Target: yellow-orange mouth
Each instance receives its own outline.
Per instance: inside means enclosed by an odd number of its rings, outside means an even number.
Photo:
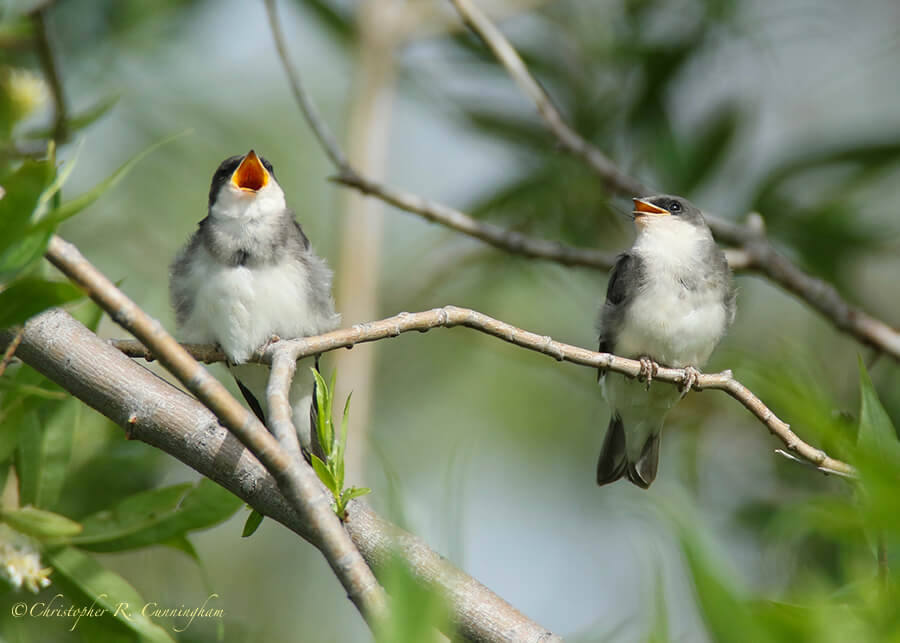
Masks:
[[[646,216],[651,216],[655,217],[660,216],[670,216],[670,212],[647,201],[637,198],[633,198],[634,208],[632,213],[635,219]]]
[[[231,180],[234,185],[243,190],[256,192],[267,184],[269,179],[268,173],[257,155],[252,149],[244,158],[233,174]]]

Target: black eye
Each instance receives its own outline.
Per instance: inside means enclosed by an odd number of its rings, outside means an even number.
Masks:
[[[676,201],[672,201],[669,206],[668,209],[671,214],[676,214],[682,212],[682,207],[680,203]]]

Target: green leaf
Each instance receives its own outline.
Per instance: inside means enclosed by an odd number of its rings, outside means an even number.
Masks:
[[[19,242],[0,252],[0,281],[8,280],[27,267],[40,259],[45,252],[50,239],[55,230],[54,226],[42,221],[26,230],[20,238]]]
[[[16,467],[19,480],[20,504],[52,509],[57,502],[63,486],[71,453],[72,438],[79,411],[80,404],[73,399],[62,401],[45,401],[25,414],[24,425],[17,451]]]
[[[0,329],[23,323],[28,319],[45,309],[63,304],[84,297],[83,293],[73,285],[67,282],[50,281],[36,277],[25,277],[15,281],[6,289],[0,292]]]
[[[342,494],[343,499],[345,504],[351,500],[352,500],[371,493],[373,491],[369,488],[361,487],[351,487],[344,490]]]
[[[82,531],[82,525],[62,515],[33,507],[24,507],[18,509],[0,510],[0,521],[4,522],[17,531],[32,536],[41,540],[74,536]]]
[[[224,521],[236,512],[242,504],[238,498],[212,481],[205,478],[195,485],[188,483],[134,494],[108,510],[104,510],[83,519],[84,531],[78,536],[67,541],[89,550],[106,552],[128,550],[166,542],[192,531],[207,528]]]
[[[243,538],[249,537],[255,533],[263,520],[264,516],[254,509],[252,509],[246,520],[241,534]]]
[[[17,244],[30,223],[41,195],[53,178],[53,167],[49,161],[40,161],[26,160],[19,169],[4,181],[5,196],[0,200],[0,258],[8,248]]]
[[[345,466],[345,459],[344,457],[348,435],[349,414],[350,402],[352,396],[352,392],[346,399],[341,422],[341,431],[336,450],[334,461],[335,474],[337,486],[342,489],[344,484]]]
[[[48,213],[46,220],[55,226],[78,213],[93,203],[107,191],[113,187],[139,162],[162,146],[189,133],[189,130],[168,137],[151,145],[128,160],[107,178],[99,183],[91,189]]]
[[[874,454],[879,454],[884,457],[887,464],[896,465],[900,460],[896,459],[900,445],[896,431],[891,420],[880,401],[863,362],[860,356],[859,361],[860,393],[861,401],[858,441],[859,446]]]
[[[447,600],[441,592],[433,585],[424,586],[418,582],[410,570],[407,562],[399,552],[391,552],[379,577],[392,600],[389,616],[377,624],[375,631],[375,642],[380,643],[418,643],[437,640],[435,636],[435,630],[449,633],[451,640],[458,640],[457,636],[452,635],[453,631],[449,617],[450,612]]]
[[[66,122],[67,128],[69,132],[74,132],[87,127],[96,121],[104,115],[119,101],[119,95],[114,95],[100,101],[96,104],[80,113],[69,118]],[[52,137],[54,132],[52,128],[41,128],[24,133],[22,138],[35,139],[44,139]]]
[[[312,453],[311,458],[311,462],[312,466],[320,480],[336,497],[339,495],[340,491],[332,474],[322,460]]]
[[[327,458],[330,458],[333,451],[333,435],[330,430],[331,426],[331,419],[328,413],[330,392],[318,370],[314,368],[311,368],[316,381],[315,391],[317,408],[317,425],[316,429],[320,447]]]
[[[89,604],[93,604],[108,611],[109,615],[150,643],[174,643],[174,639],[162,628],[140,612],[146,602],[134,588],[122,577],[102,566],[90,556],[72,547],[68,547],[46,554],[47,561],[54,569],[56,574],[61,575],[83,594]]]
[[[23,420],[25,411],[22,397],[18,397],[0,409],[0,466],[4,466],[6,462],[15,451],[18,445],[23,425]],[[0,385],[5,384],[10,380],[0,379]]]

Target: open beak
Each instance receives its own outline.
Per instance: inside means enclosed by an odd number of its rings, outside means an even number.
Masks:
[[[633,198],[634,208],[632,213],[633,217],[636,221],[645,217],[654,217],[671,216],[668,211],[647,201],[637,198]]]
[[[269,178],[268,173],[257,155],[252,149],[244,158],[233,174],[231,180],[234,185],[242,190],[255,192],[267,185]]]

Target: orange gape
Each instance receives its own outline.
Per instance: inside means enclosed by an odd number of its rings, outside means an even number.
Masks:
[[[268,173],[257,155],[251,150],[243,160],[232,176],[232,183],[243,190],[256,191],[265,186],[268,182]]]

